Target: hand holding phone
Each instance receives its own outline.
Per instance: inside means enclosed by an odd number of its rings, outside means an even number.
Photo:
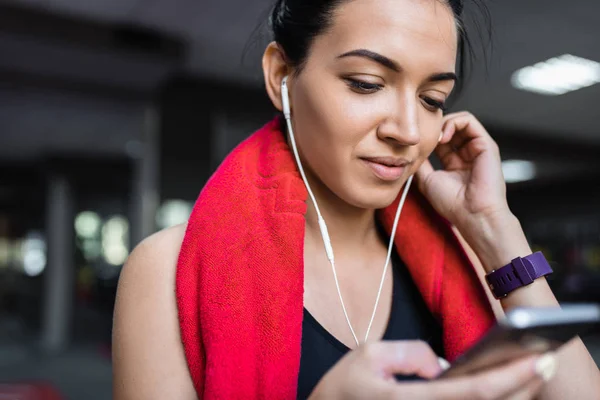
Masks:
[[[524,357],[556,350],[578,335],[600,331],[600,306],[593,304],[574,304],[561,307],[545,308],[517,308],[507,313],[505,318],[497,323],[480,341],[452,363],[451,367],[442,373],[438,378],[445,378],[469,375]]]

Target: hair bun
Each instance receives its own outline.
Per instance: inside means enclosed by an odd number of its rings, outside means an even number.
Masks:
[[[270,19],[270,24],[272,29],[281,25],[285,17],[286,9],[286,3],[285,5],[286,0],[278,0],[274,5]]]
[[[464,3],[463,0],[449,0],[449,3],[454,12],[457,16],[460,16],[462,13],[464,7]]]

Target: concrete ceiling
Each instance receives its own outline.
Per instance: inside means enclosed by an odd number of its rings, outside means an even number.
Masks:
[[[503,128],[513,129],[544,138],[559,138],[576,142],[600,144],[599,114],[595,107],[600,101],[600,84],[555,98],[518,91],[510,86],[510,76],[518,68],[555,56],[568,53],[600,61],[600,25],[598,21],[600,2],[596,0],[572,0],[568,3],[556,0],[497,0],[488,2],[494,25],[494,50],[487,73],[480,64],[456,108],[469,110],[495,128],[494,134],[501,135]],[[266,19],[272,0],[48,0],[12,0],[8,3],[22,5],[62,15],[85,18],[110,23],[132,23],[152,28],[181,38],[189,47],[182,65],[188,73],[202,77],[215,78],[259,86],[261,82],[257,56],[260,52],[262,43],[252,52],[246,63],[242,63],[241,57],[254,29]],[[152,64],[144,74],[139,74],[139,59],[119,73],[101,68],[106,73],[97,75],[102,79],[118,76],[119,80],[110,83],[122,84],[129,80],[138,87],[146,87],[159,82],[173,66]],[[35,42],[21,44],[24,54],[40,52]],[[0,114],[0,123],[6,126],[6,118],[13,118],[20,110],[13,109]],[[49,53],[49,65],[56,70],[63,65],[65,73],[70,74],[68,63],[52,63],[53,53]],[[0,50],[16,45],[12,39],[0,36]],[[41,63],[23,59],[21,64],[37,65]],[[114,112],[115,124],[123,114]],[[0,93],[0,101],[5,105],[5,94]],[[38,98],[38,106],[43,107],[44,102]],[[55,112],[52,107],[42,112]],[[123,127],[132,122],[122,121]]]

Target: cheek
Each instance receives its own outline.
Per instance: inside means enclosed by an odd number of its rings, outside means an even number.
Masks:
[[[308,149],[327,156],[321,163],[334,164],[349,160],[354,149],[369,131],[374,119],[372,108],[365,107],[365,104],[344,91],[344,84],[335,81],[325,83],[316,87],[304,86],[298,89],[295,98],[295,122],[298,127],[298,141],[303,143],[308,158],[317,158],[308,153]]]
[[[305,163],[304,167],[312,171],[320,180],[327,181],[327,176],[336,174],[340,167],[340,161],[343,157],[344,140],[348,139],[338,133],[344,131],[345,120],[342,113],[337,108],[336,103],[327,96],[327,92],[321,88],[298,88],[295,94],[293,114],[295,136],[299,150]]]
[[[338,97],[337,105],[338,111],[343,116],[347,125],[353,127],[353,131],[365,133],[374,129],[379,121],[385,116],[387,107],[384,96],[378,97],[353,93],[349,90]]]
[[[418,157],[417,162],[415,166],[415,170],[431,155],[437,146],[439,141],[440,135],[442,131],[442,116],[435,116],[429,115],[424,118],[420,128],[421,132],[421,140],[419,144]]]
[[[339,197],[352,204],[356,203],[357,180],[356,161],[357,150],[372,129],[373,121],[372,110],[350,94],[344,92],[345,87],[338,84],[326,83],[319,87],[303,87],[295,92],[294,117],[296,139],[307,168],[313,173],[315,177]]]

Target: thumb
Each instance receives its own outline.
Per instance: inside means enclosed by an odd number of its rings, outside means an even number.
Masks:
[[[421,165],[418,169],[415,175],[417,182],[418,187],[421,192],[424,193],[425,186],[428,178],[434,171],[434,169],[430,161],[427,158]]]
[[[433,378],[439,375],[442,371],[438,357],[427,343],[423,341],[383,341],[364,346],[364,352],[368,359],[373,362],[377,369],[387,377],[392,377],[395,375],[417,375],[423,378]]]
[[[538,390],[542,387],[538,384],[550,378],[556,369],[556,362],[554,357],[550,355],[542,357],[529,357],[489,371],[465,377],[444,379],[432,382],[415,384],[410,389],[414,391],[412,398],[463,399],[477,399],[481,398],[492,399],[504,399],[532,385]],[[540,364],[544,364],[544,370],[540,370]],[[418,396],[426,392],[428,396]],[[422,385],[428,385],[427,389]],[[422,386],[423,391],[418,386]]]

